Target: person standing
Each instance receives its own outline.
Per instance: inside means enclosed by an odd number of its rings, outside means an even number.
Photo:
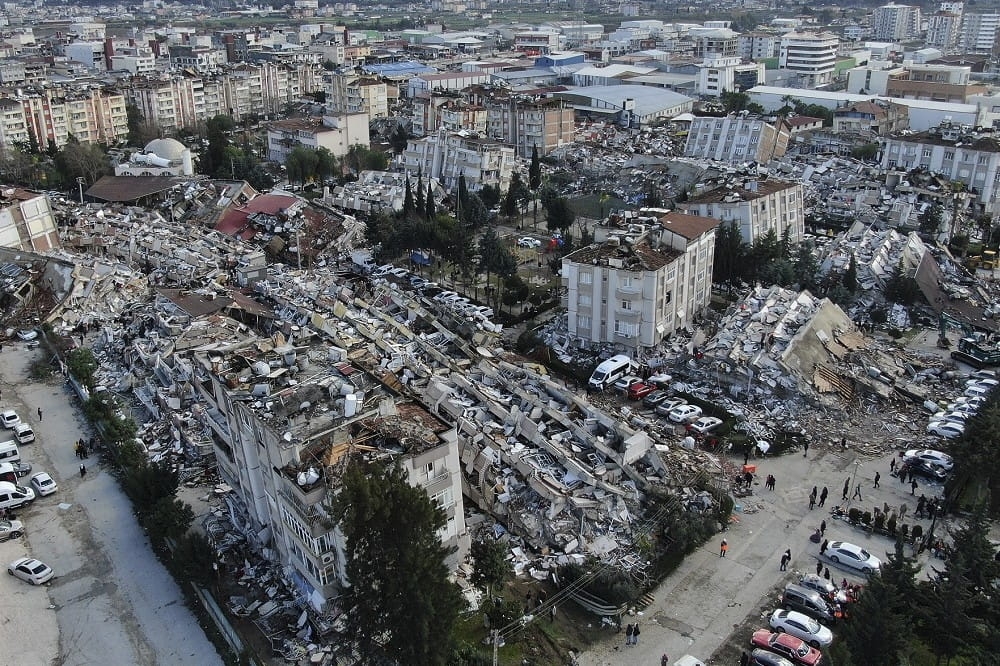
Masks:
[[[728,550],[728,544],[726,539],[722,539],[720,547],[720,558],[725,558]]]
[[[828,489],[825,485],[820,493],[818,506],[823,507],[828,496]]]
[[[780,561],[779,571],[787,571],[787,565],[790,559],[790,550],[786,550],[783,554]]]
[[[880,474],[879,472],[876,472],[874,479],[874,488],[879,488]]]
[[[37,409],[37,414],[39,422],[43,421],[42,420],[42,409],[43,408],[39,407]]]
[[[820,547],[820,553],[821,555],[825,554],[826,549],[827,550],[829,542],[826,538],[825,538]]]
[[[661,658],[661,666],[669,666],[669,660],[668,656],[665,652]]]
[[[749,666],[749,662],[750,658],[747,652],[744,650],[740,658],[739,666]]]
[[[809,447],[809,443],[808,439],[805,439],[803,443],[804,452],[802,456],[807,457]]]
[[[824,570],[824,577],[827,581],[831,580],[831,573],[828,567]]]
[[[846,478],[844,483],[842,495],[842,499],[847,502],[849,493],[850,483],[850,478]]]
[[[822,561],[817,561],[816,570],[816,575],[820,575],[822,573],[823,565]]]
[[[635,624],[633,628],[632,645],[637,645],[640,632],[640,628],[638,623]]]
[[[81,463],[79,469],[81,478],[85,477],[86,475],[86,468],[85,464]]]
[[[820,531],[821,535],[825,535],[826,523],[824,519],[822,522],[821,520]]]
[[[859,482],[855,487],[854,493],[852,497],[858,499],[860,502],[862,499],[861,489],[861,485]]]
[[[634,629],[633,624],[629,623],[626,628],[626,646],[630,646],[632,643],[632,638]]]
[[[811,493],[809,497],[809,510],[813,510],[815,506],[816,502],[816,495]]]
[[[896,466],[896,458],[895,456],[891,459],[890,466],[890,473],[894,473]]]

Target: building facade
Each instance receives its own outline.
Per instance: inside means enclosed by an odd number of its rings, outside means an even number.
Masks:
[[[45,252],[60,247],[59,233],[47,195],[17,188],[8,188],[0,192],[0,247],[30,252]]]
[[[814,88],[826,85],[832,82],[836,64],[840,38],[831,33],[790,32],[782,36],[779,51],[779,67],[798,74],[805,88]]]
[[[529,158],[536,146],[540,155],[545,155],[557,148],[574,142],[574,109],[562,100],[554,98],[537,98],[526,96],[510,95],[484,98],[482,103],[486,110],[486,135],[493,139],[512,145],[518,157]]]
[[[947,53],[953,52],[959,44],[961,33],[962,15],[958,13],[943,11],[939,11],[928,18],[928,26],[925,41],[926,45],[938,48]]]
[[[855,102],[843,107],[839,107],[834,110],[833,129],[836,134],[846,133],[865,134],[876,136],[886,136],[907,129],[909,124],[908,107],[894,102],[873,99],[868,101]]]
[[[997,46],[998,32],[1000,28],[1000,13],[967,13],[963,14],[962,21],[960,45],[962,53],[974,53],[996,55],[1000,50]]]
[[[761,180],[747,180],[696,193],[683,203],[678,203],[678,209],[688,214],[715,219],[721,224],[735,223],[744,241],[751,244],[772,230],[780,239],[786,236],[793,243],[801,243],[805,230],[804,194],[801,184],[775,179]]]
[[[698,66],[698,77],[696,81],[696,92],[700,95],[714,97],[721,96],[723,92],[741,92],[763,83],[765,79],[765,66],[764,62],[750,63],[744,63],[737,57],[719,57],[709,56]]]
[[[402,163],[408,173],[420,173],[438,180],[449,190],[455,190],[458,186],[459,177],[463,174],[469,191],[478,191],[485,185],[497,186],[503,191],[508,190],[516,161],[514,150],[511,146],[466,132],[452,133],[440,130],[436,134],[418,139],[410,139],[402,157]]]
[[[295,148],[300,146],[312,149],[325,148],[338,158],[346,155],[352,146],[360,145],[366,148],[370,146],[369,121],[366,114],[352,114],[336,116],[325,116],[321,118],[296,118],[273,122],[267,125],[267,147],[269,160],[284,163],[289,155]]]
[[[324,87],[326,95],[326,104],[328,113],[339,114],[367,113],[371,119],[388,117],[388,88],[386,83],[374,77],[339,74],[324,75]]]
[[[919,7],[891,3],[874,9],[872,19],[872,34],[876,40],[893,42],[898,41],[906,41],[914,39],[920,35],[921,27],[921,13]]]
[[[692,120],[684,150],[684,156],[738,163],[751,161],[762,162],[784,155],[789,145],[790,135],[786,128],[779,129],[762,118],[743,114],[730,114],[724,117],[714,116],[697,116]]]

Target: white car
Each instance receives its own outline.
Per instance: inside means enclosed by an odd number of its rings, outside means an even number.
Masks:
[[[59,489],[56,483],[46,472],[39,472],[31,476],[30,484],[38,496],[46,496],[54,493]]]
[[[966,381],[966,387],[975,386],[981,386],[985,388],[991,389],[999,385],[1000,385],[1000,381],[994,378],[974,378]]]
[[[933,421],[927,426],[926,433],[937,435],[949,439],[957,438],[964,434],[964,425],[947,421]]]
[[[705,434],[710,432],[723,423],[722,419],[716,417],[704,416],[695,421],[689,426],[689,430],[701,434]]]
[[[633,375],[626,375],[615,382],[613,387],[621,391],[625,391],[634,384],[643,381],[640,377]]]
[[[787,633],[804,641],[813,647],[819,649],[827,646],[832,642],[833,636],[829,628],[822,625],[811,618],[797,611],[778,609],[773,612],[769,621],[770,628],[778,632]]]
[[[12,429],[22,421],[14,410],[5,410],[0,413],[0,420],[5,428]]]
[[[38,332],[34,330],[30,329],[22,329],[17,332],[17,336],[20,340],[25,341],[32,341],[38,338]]]
[[[968,386],[963,393],[963,396],[971,398],[980,397],[985,399],[988,398],[992,390],[992,388],[976,385]]]
[[[942,410],[943,411],[936,412],[931,418],[932,421],[942,421],[954,423],[962,425],[964,427],[966,419],[969,418],[969,414],[963,412],[955,411],[951,412]]]
[[[866,574],[880,571],[881,561],[859,546],[846,542],[836,541],[830,543],[824,555],[834,564],[842,564]]]
[[[23,557],[11,562],[8,566],[7,571],[11,575],[21,579],[34,585],[40,585],[50,580],[54,575],[52,570],[49,566],[34,558]]]
[[[670,421],[677,423],[688,423],[698,419],[702,415],[703,411],[701,407],[694,405],[685,404],[676,407],[669,412],[667,416]]]
[[[541,241],[535,238],[531,237],[522,237],[517,240],[517,245],[521,247],[528,248],[536,248],[541,247],[542,243]]]
[[[13,429],[15,438],[19,444],[27,444],[35,441],[35,436],[31,427],[31,426],[25,423],[18,423]]]
[[[13,520],[4,520],[0,522],[0,542],[21,537],[24,532],[23,524],[21,521]]]
[[[948,405],[945,411],[965,415],[967,419],[978,414],[978,406],[968,403],[963,403],[953,402]]]
[[[953,458],[949,455],[940,451],[929,449],[917,450],[906,450],[903,455],[903,461],[907,462],[914,459],[930,463],[938,466],[946,470],[951,470],[953,466]]]

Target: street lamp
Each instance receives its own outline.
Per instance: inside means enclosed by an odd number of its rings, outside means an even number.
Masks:
[[[83,187],[85,180],[81,175],[75,178],[79,188],[79,193],[81,206],[84,202],[84,198]]]
[[[851,493],[848,500],[847,504],[849,509],[851,503],[853,499],[854,492],[856,492],[857,486],[856,480],[857,478],[858,470],[860,466],[860,460],[856,459],[854,462],[854,470],[850,489],[849,489]]]

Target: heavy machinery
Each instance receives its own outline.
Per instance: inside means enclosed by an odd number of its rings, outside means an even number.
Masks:
[[[972,325],[943,311],[939,316],[939,333],[938,346],[942,348],[949,348],[951,343],[947,336],[949,326],[960,329],[963,334],[958,342],[957,349],[951,352],[951,357],[956,360],[961,361],[978,369],[1000,365],[1000,347],[986,343],[984,334],[975,330]]]

